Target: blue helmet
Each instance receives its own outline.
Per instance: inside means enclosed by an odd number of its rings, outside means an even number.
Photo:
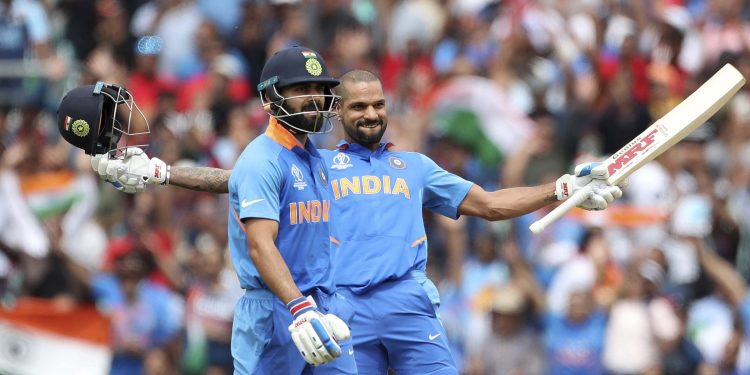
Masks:
[[[279,51],[273,54],[265,64],[257,87],[263,104],[270,114],[278,119],[292,131],[308,133],[322,133],[332,130],[330,119],[335,115],[334,108],[340,97],[333,94],[332,88],[338,85],[339,81],[330,75],[328,68],[322,57],[316,52],[308,48],[294,46]],[[301,96],[285,97],[280,94],[279,90],[284,87],[306,83],[319,83],[325,85],[324,95],[303,95],[307,97],[323,97],[324,105],[319,108],[316,101],[314,110],[310,109],[299,112],[293,112],[284,105],[287,100]],[[306,118],[310,115],[318,115],[314,121]]]

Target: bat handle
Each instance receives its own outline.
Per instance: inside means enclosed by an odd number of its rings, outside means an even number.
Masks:
[[[541,218],[530,225],[529,228],[535,235],[539,233],[552,223],[560,218],[573,208],[584,202],[592,192],[592,188],[591,185],[586,185],[575,193],[568,199]]]

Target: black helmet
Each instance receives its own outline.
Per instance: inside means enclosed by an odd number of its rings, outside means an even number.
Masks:
[[[329,131],[332,126],[327,127],[321,126],[323,120],[330,125],[329,119],[336,114],[333,110],[335,103],[341,98],[333,94],[331,89],[339,84],[339,80],[332,77],[324,60],[319,54],[312,50],[304,47],[294,46],[279,51],[273,54],[264,66],[257,88],[265,108],[275,117],[280,120],[294,131],[309,133],[317,133]],[[325,87],[324,96],[324,103],[323,108],[317,108],[313,111],[290,113],[283,105],[285,101],[291,98],[280,95],[279,89],[300,83],[322,83]],[[304,122],[304,115],[315,114],[319,115],[319,120],[314,123]]]
[[[63,98],[58,107],[57,114],[58,129],[65,140],[74,146],[83,149],[87,155],[102,154],[112,152],[116,149],[122,135],[135,135],[146,134],[150,132],[130,133],[130,122],[134,108],[143,116],[127,90],[118,86],[98,82],[94,85],[80,86],[69,91]],[[127,116],[127,123],[125,127],[117,118],[116,108],[121,104],[125,104],[130,112],[126,114],[120,113]],[[145,146],[143,145],[129,145],[133,146]]]
[[[312,50],[304,47],[294,46],[279,51],[273,54],[270,59],[266,62],[261,73],[260,82],[257,88],[261,92],[272,85],[280,88],[300,83],[313,82],[326,84],[330,88],[337,86],[339,81],[331,76],[324,60],[319,54]]]

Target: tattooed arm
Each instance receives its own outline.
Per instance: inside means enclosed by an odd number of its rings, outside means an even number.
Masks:
[[[162,185],[169,184],[196,191],[202,191],[220,194],[228,192],[228,182],[231,170],[206,167],[170,167],[163,161],[155,157],[150,158],[139,148],[131,147],[124,152],[122,157],[112,158],[107,154],[94,155],[91,159],[91,164],[93,169],[102,179],[111,183],[119,190],[128,193],[137,193],[144,190],[147,185]]]
[[[224,193],[228,193],[228,182],[231,171],[222,169],[207,167],[171,167],[170,170],[169,184],[196,191],[202,191],[220,194]]]

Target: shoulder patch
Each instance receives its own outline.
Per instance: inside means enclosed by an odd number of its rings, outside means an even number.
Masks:
[[[388,159],[389,164],[392,168],[401,170],[406,168],[407,166],[404,160],[398,157],[394,156],[390,156]]]

